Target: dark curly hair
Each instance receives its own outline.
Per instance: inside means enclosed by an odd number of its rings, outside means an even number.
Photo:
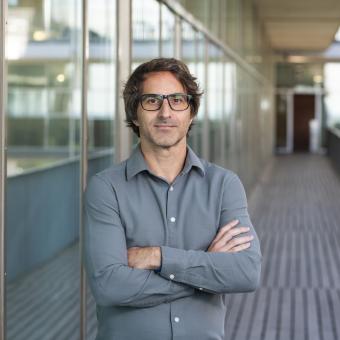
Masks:
[[[190,74],[188,67],[183,62],[173,58],[157,58],[144,63],[138,66],[131,75],[124,87],[123,94],[125,109],[127,126],[130,127],[140,138],[139,127],[132,122],[137,119],[137,110],[139,103],[139,99],[142,94],[142,86],[147,74],[154,72],[162,72],[166,71],[171,72],[182,85],[187,93],[193,97],[190,101],[191,116],[193,117],[197,115],[200,103],[200,98],[203,92],[200,91],[198,83],[196,81],[197,78]],[[190,125],[188,132],[190,130],[193,124]]]

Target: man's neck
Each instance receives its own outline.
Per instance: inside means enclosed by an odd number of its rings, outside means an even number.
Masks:
[[[182,170],[184,166],[185,161],[187,152],[187,145],[182,143],[170,148],[151,148],[146,144],[141,141],[141,150],[145,160],[150,170],[157,176],[165,178],[169,182],[167,183],[172,183],[178,175]]]

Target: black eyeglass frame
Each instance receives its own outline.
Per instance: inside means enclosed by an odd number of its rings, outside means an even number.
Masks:
[[[189,94],[181,93],[174,93],[166,95],[161,94],[147,93],[149,94],[144,94],[139,97],[139,101],[142,107],[145,111],[158,111],[162,107],[164,99],[167,99],[168,103],[170,107],[173,111],[184,111],[188,109],[190,105],[190,101],[192,100],[193,96]],[[169,97],[175,96],[178,95],[185,96],[187,99],[187,107],[183,109],[174,109],[171,104],[169,100]],[[144,97],[149,97],[160,98],[162,99],[161,103],[157,109],[145,109],[142,102]]]

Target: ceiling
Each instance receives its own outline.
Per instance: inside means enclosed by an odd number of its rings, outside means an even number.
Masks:
[[[340,24],[340,0],[255,0],[260,18],[264,23],[267,34],[271,45],[273,49],[279,52],[297,52],[324,51],[332,42],[335,34]]]

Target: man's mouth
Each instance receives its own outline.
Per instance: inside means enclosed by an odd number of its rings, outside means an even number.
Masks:
[[[157,125],[153,125],[157,128],[162,128],[166,129],[176,127],[173,125],[169,125],[159,124],[155,124]]]

